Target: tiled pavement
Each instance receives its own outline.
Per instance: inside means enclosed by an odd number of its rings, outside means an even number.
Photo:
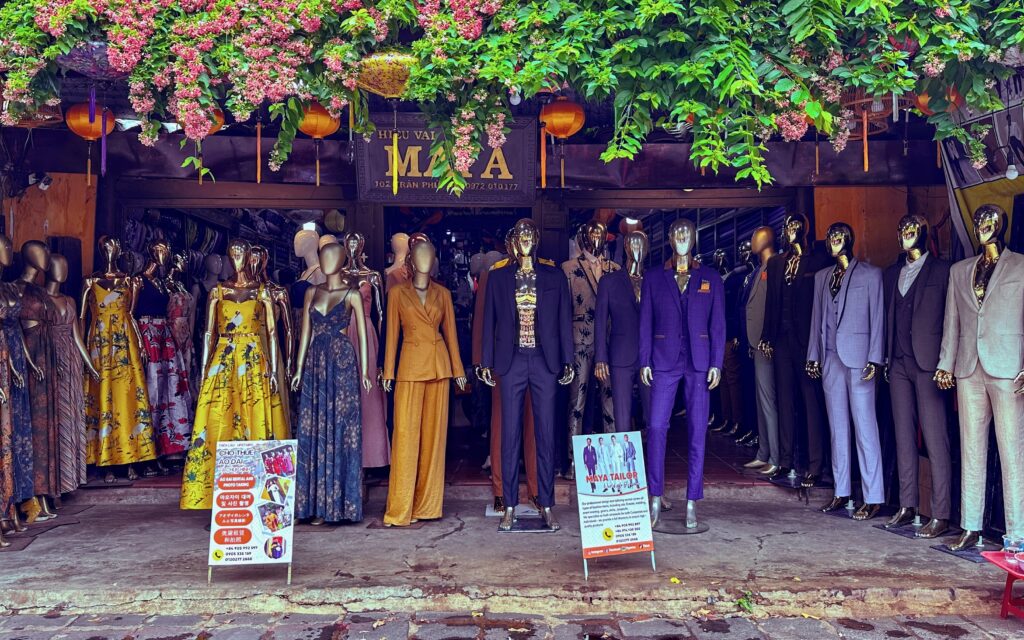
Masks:
[[[676,620],[646,616],[542,619],[536,616],[471,612],[399,614],[376,613],[350,614],[342,617],[326,615],[232,616],[184,616],[96,615],[64,616],[60,615],[0,617],[0,638],[6,640],[396,640],[408,638],[424,640],[819,640],[829,639],[998,640],[1024,639],[1024,621],[991,617],[905,617],[874,620],[795,618],[746,619],[736,618]]]

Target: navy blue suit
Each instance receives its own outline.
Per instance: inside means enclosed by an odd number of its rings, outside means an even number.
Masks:
[[[554,506],[554,434],[557,381],[565,365],[573,362],[572,327],[568,283],[561,270],[538,261],[535,265],[537,298],[534,330],[536,347],[527,349],[518,346],[519,330],[518,310],[515,302],[517,262],[490,271],[485,296],[481,367],[492,369],[501,379],[500,386],[502,421],[502,490],[506,507],[515,507],[519,501],[519,461],[521,456],[523,407],[526,390],[530,389],[534,416],[538,472],[538,502],[543,507]]]
[[[630,431],[634,383],[639,386],[644,419],[649,419],[650,403],[650,388],[639,383],[639,323],[640,305],[636,298],[630,278],[624,268],[604,275],[598,285],[595,315],[595,362],[608,364],[610,370],[615,429],[619,432]]]

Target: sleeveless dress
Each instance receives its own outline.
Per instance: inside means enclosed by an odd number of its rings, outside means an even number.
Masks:
[[[361,393],[362,419],[362,442],[363,468],[371,468],[387,466],[390,462],[390,448],[386,420],[387,415],[385,394],[381,386],[376,383],[378,376],[378,338],[376,328],[371,321],[372,299],[372,287],[367,281],[360,286],[360,292],[363,302],[367,340],[368,374],[375,386],[368,391],[359,386]],[[358,331],[353,316],[348,323],[347,332],[352,345],[358,358]]]
[[[14,435],[9,404],[5,402],[0,407],[0,520],[10,517],[9,509],[15,503],[14,496],[16,488],[14,469]],[[8,350],[6,338],[0,342],[0,387],[6,395],[11,395],[10,373],[8,363]]]
[[[74,311],[76,306],[67,295],[51,296],[56,307],[56,313],[51,329],[56,361],[56,393],[55,404],[59,441],[61,491],[65,493],[74,491],[87,482],[86,471],[86,441],[83,366],[82,358],[74,338],[73,323],[77,321]],[[66,316],[60,312],[61,308],[68,309]]]
[[[168,317],[170,297],[159,289],[148,278],[143,278],[143,287],[136,305],[139,329],[148,359],[146,366],[146,381],[153,427],[156,434],[158,454],[162,456],[181,455],[187,450],[191,434],[192,412],[192,397],[185,368]]]
[[[56,309],[47,292],[39,286],[29,283],[23,286],[21,317],[25,343],[29,354],[35,364],[44,373],[42,381],[25,372],[30,394],[33,451],[34,488],[35,494],[55,497],[60,495],[60,445],[55,403],[57,395],[56,384],[57,373],[55,353],[51,333],[51,327],[55,319]],[[30,327],[24,326],[27,321],[36,321],[35,325]]]
[[[217,341],[212,351],[199,394],[192,436],[192,444],[187,456],[180,503],[181,509],[210,509],[212,502],[212,486],[215,468],[216,444],[221,441],[283,439],[287,433],[274,433],[275,422],[272,415],[270,382],[267,376],[270,366],[269,355],[265,352],[262,336],[265,331],[264,291],[261,286],[253,299],[237,302],[225,298],[223,289],[219,284],[210,294],[217,302]]]
[[[299,449],[298,479],[295,514],[297,518],[320,517],[330,522],[345,520],[357,522],[363,518],[361,433],[360,416],[360,388],[356,353],[346,334],[350,317],[343,309],[347,306],[343,300],[324,315],[314,308],[310,309],[312,335],[303,371],[298,422],[296,429]]]
[[[22,328],[20,322],[21,296],[12,283],[0,283],[0,289],[4,292],[3,296],[15,301],[11,306],[0,306],[0,323],[3,331],[4,347],[9,353],[15,369],[26,382],[20,387],[15,385],[8,366],[0,367],[0,383],[7,394],[8,402],[5,407],[9,412],[11,424],[12,486],[11,495],[6,497],[14,504],[18,504],[35,496],[34,486],[33,449],[30,398],[28,384],[29,373],[24,353]]]
[[[181,359],[181,365],[189,385],[190,395],[194,394],[198,386],[195,381],[195,346],[193,340],[193,324],[192,320],[195,309],[195,298],[188,291],[178,291],[170,294],[167,308],[167,317],[178,353]],[[188,408],[191,412],[191,401]]]
[[[102,467],[137,463],[155,459],[157,453],[144,372],[137,341],[132,330],[130,311],[130,296],[125,283],[110,290],[94,281],[89,298],[91,321],[87,344],[91,359],[101,377],[98,381],[88,376],[86,398],[87,462]]]

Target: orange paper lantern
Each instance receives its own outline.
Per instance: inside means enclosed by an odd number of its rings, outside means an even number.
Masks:
[[[952,86],[946,90],[946,99],[948,104],[946,111],[951,114],[964,106],[965,100],[956,87]],[[916,95],[914,102],[919,111],[926,116],[931,116],[935,114],[935,111],[929,108],[930,97],[928,93],[923,92]]]
[[[305,107],[303,120],[298,125],[299,130],[314,139],[316,156],[316,186],[320,186],[320,170],[319,147],[322,140],[336,132],[340,126],[340,118],[334,117],[319,103],[314,102]]]
[[[87,185],[91,185],[91,149],[92,143],[108,135],[114,131],[115,125],[113,114],[105,107],[99,107],[98,113],[94,112],[94,117],[90,123],[90,108],[88,103],[80,103],[70,107],[65,114],[65,121],[71,131],[88,142],[87,163]]]
[[[543,134],[548,133],[563,142],[560,157],[560,184],[563,189],[565,185],[564,168],[564,140],[580,131],[585,123],[585,115],[582,106],[561,95],[554,101],[543,106],[539,118],[541,125],[542,144],[541,149],[541,168],[542,188],[546,188],[546,149]]]
[[[213,112],[214,122],[211,126],[207,135],[212,135],[221,130],[225,122],[225,116],[223,111],[219,108],[215,108]]]

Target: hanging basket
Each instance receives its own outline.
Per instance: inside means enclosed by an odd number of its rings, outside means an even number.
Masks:
[[[58,66],[67,71],[73,71],[96,81],[112,81],[126,78],[129,74],[116,70],[110,65],[108,57],[108,45],[104,42],[91,41],[78,44],[68,53],[57,56],[55,60]]]

